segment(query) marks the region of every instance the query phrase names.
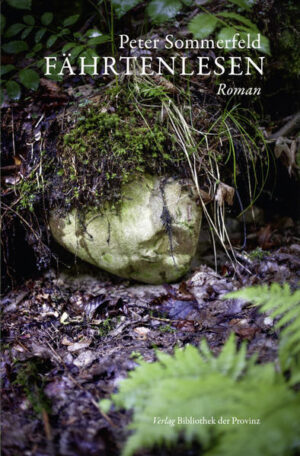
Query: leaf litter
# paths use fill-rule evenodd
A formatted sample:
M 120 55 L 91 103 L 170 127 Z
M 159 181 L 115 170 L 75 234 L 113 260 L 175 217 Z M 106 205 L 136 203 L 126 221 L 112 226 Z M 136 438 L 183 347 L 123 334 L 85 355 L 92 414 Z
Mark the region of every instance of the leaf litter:
M 130 420 L 130 414 L 113 410 L 108 416 L 100 412 L 97 403 L 115 391 L 119 381 L 135 366 L 140 358 L 150 362 L 155 360 L 155 349 L 160 348 L 170 353 L 175 347 L 190 343 L 196 346 L 205 336 L 212 350 L 218 353 L 230 332 L 234 332 L 240 340 L 248 340 L 248 354 L 256 352 L 260 362 L 275 360 L 277 352 L 277 333 L 270 318 L 260 314 L 243 300 L 221 299 L 225 294 L 241 287 L 258 283 L 289 282 L 294 289 L 299 283 L 300 250 L 298 244 L 293 244 L 268 253 L 263 253 L 263 258 L 253 258 L 249 255 L 240 254 L 240 265 L 234 269 L 232 264 L 224 263 L 221 275 L 207 266 L 200 266 L 185 280 L 178 284 L 153 286 L 137 284 L 115 278 L 92 268 L 74 277 L 70 271 L 58 272 L 51 270 L 35 280 L 31 279 L 6 295 L 2 301 L 2 359 L 1 363 L 2 397 L 3 455 L 40 455 L 84 456 L 104 454 L 119 455 L 121 446 L 127 434 L 126 426 Z M 36 401 L 42 412 L 36 412 L 28 397 L 28 392 L 20 381 L 28 366 L 40 366 L 38 378 L 32 380 L 41 389 L 30 393 L 31 400 Z M 39 397 L 46 397 L 50 404 L 48 411 L 39 402 Z

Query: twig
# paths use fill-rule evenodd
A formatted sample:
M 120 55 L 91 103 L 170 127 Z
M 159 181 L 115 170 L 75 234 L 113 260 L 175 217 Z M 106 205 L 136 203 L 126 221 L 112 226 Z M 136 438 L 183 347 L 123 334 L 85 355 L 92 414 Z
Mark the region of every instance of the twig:
M 291 120 L 290 120 L 282 127 L 276 132 L 270 136 L 269 140 L 275 140 L 280 137 L 282 136 L 286 136 L 290 133 L 296 128 L 300 125 L 300 112 L 299 112 L 295 114 Z
M 7 165 L 9 166 L 4 166 L 0 168 L 1 169 L 1 173 L 3 174 L 8 173 L 11 171 L 15 170 L 19 170 L 20 169 L 20 165 Z
M 43 114 L 38 121 L 34 127 L 35 130 L 43 119 L 44 118 L 44 114 Z
M 52 453 L 53 453 L 52 442 L 52 435 L 50 423 L 48 414 L 44 408 L 42 410 L 42 415 L 43 421 L 46 437 L 48 441 L 51 446 Z
M 14 119 L 13 110 L 12 112 L 12 138 L 13 150 L 13 154 L 14 158 L 16 156 L 15 143 L 14 127 Z

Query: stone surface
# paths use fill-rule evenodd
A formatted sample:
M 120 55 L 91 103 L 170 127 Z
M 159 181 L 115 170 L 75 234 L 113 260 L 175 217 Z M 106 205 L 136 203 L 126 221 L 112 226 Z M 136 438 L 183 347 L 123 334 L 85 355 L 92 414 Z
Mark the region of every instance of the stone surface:
M 118 276 L 153 284 L 175 281 L 184 275 L 189 268 L 191 260 L 196 250 L 200 229 L 202 212 L 196 201 L 195 195 L 191 181 L 148 176 L 137 178 L 123 188 L 123 200 L 117 213 L 108 206 L 101 211 L 92 210 L 85 215 L 84 223 L 75 209 L 64 217 L 53 211 L 50 217 L 50 228 L 55 239 L 68 250 L 84 260 Z M 170 224 L 171 219 L 171 230 L 166 229 Z

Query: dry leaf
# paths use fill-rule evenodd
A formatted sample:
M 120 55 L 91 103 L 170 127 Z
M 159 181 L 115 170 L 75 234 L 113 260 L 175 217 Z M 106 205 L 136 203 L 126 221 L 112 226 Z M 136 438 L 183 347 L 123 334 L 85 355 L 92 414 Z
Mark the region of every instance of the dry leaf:
M 76 342 L 68 346 L 68 351 L 71 352 L 75 352 L 85 348 L 89 347 L 92 341 L 91 339 L 83 339 L 82 341 L 78 342 Z
M 178 91 L 177 87 L 176 86 L 175 87 L 173 83 L 162 76 L 156 73 L 153 76 L 154 79 L 157 84 L 161 86 L 169 92 L 173 93 L 177 93 Z
M 212 201 L 212 199 L 213 199 L 209 193 L 201 189 L 199 189 L 200 195 L 202 200 L 204 204 L 206 204 Z
M 20 157 L 15 155 L 13 158 L 14 158 L 14 162 L 16 166 L 20 166 L 22 162 L 20 158 Z
M 5 177 L 5 184 L 12 185 L 16 185 L 21 179 L 19 175 L 15 176 L 11 176 Z
M 221 182 L 220 181 L 215 197 L 215 199 L 221 207 L 225 202 L 230 205 L 232 205 L 235 192 L 234 188 L 228 185 Z
M 40 85 L 48 90 L 50 93 L 61 92 L 61 89 L 57 83 L 49 79 L 45 78 L 41 78 L 40 81 Z
M 98 358 L 99 355 L 96 353 L 90 350 L 88 350 L 83 352 L 76 358 L 75 362 L 74 360 L 74 365 L 80 368 L 85 368 L 92 364 L 93 361 Z
M 287 138 L 281 137 L 279 137 L 276 142 L 274 151 L 275 153 L 276 158 L 282 157 L 284 163 L 287 167 L 290 175 L 292 173 L 292 169 L 296 166 L 296 151 L 297 147 L 296 140 L 291 140 Z
M 150 330 L 148 328 L 144 327 L 138 327 L 134 329 L 134 331 L 137 335 L 139 340 L 140 339 L 143 340 L 147 339 L 147 335 L 149 334 Z

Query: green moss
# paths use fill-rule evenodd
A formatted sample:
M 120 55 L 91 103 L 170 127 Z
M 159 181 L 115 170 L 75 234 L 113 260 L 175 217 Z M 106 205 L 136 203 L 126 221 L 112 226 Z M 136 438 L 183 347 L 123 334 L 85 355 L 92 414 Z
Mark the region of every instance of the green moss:
M 123 88 L 118 93 L 116 108 L 111 108 L 111 112 L 98 105 L 86 106 L 84 111 L 77 113 L 77 120 L 74 126 L 69 129 L 62 139 L 59 152 L 60 162 L 57 171 L 58 185 L 61 189 L 61 194 L 68 195 L 69 206 L 74 207 L 102 206 L 105 202 L 118 202 L 121 197 L 121 189 L 123 184 L 129 181 L 132 175 L 148 173 L 160 175 L 175 168 L 179 174 L 181 166 L 185 159 L 183 152 L 177 152 L 167 126 L 160 122 L 160 113 L 137 105 L 131 94 L 130 90 Z M 111 93 L 106 93 L 109 99 L 116 99 L 116 89 Z
M 114 327 L 114 325 L 113 321 L 109 318 L 108 318 L 104 320 L 100 323 L 99 330 L 99 336 L 102 337 L 106 337 L 109 333 Z
M 265 258 L 265 257 L 269 255 L 269 252 L 267 252 L 263 250 L 259 247 L 257 247 L 257 248 L 249 253 L 249 257 L 252 261 L 257 260 L 261 260 Z
M 16 377 L 13 383 L 14 386 L 22 389 L 26 397 L 31 404 L 34 411 L 38 414 L 42 413 L 44 409 L 45 410 L 50 413 L 50 403 L 44 392 L 44 388 L 45 384 L 42 374 L 45 367 L 41 360 L 33 358 L 32 360 L 21 363 L 17 363 L 16 366 L 18 370 Z
M 23 209 L 27 209 L 31 212 L 35 211 L 34 210 L 34 204 L 36 197 L 37 186 L 35 182 L 36 181 L 29 180 L 31 181 L 23 181 L 20 186 L 19 188 L 20 194 L 19 207 Z
M 26 213 L 28 211 L 32 213 L 35 212 L 35 205 L 43 198 L 48 186 L 48 183 L 46 177 L 51 169 L 52 160 L 48 157 L 44 155 L 46 154 L 42 150 L 39 166 L 35 166 L 32 172 L 25 177 L 20 180 L 15 186 L 15 191 L 18 196 L 16 207 L 15 207 L 17 212 L 22 212 Z
M 163 325 L 159 327 L 160 332 L 163 333 L 172 333 L 176 332 L 175 328 L 171 327 L 171 325 L 169 324 L 165 324 L 167 325 Z
M 138 351 L 132 351 L 130 355 L 130 359 L 132 359 L 138 361 L 143 361 L 144 359 L 142 354 Z

